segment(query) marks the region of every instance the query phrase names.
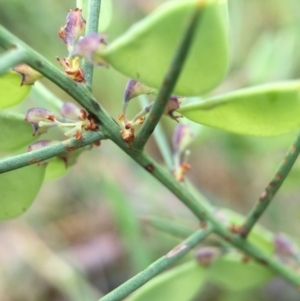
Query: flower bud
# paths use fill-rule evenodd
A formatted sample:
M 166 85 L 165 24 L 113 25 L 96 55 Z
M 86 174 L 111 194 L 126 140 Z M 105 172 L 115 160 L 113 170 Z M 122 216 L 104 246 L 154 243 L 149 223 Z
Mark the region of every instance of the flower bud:
M 84 34 L 85 30 L 86 21 L 83 19 L 82 14 L 82 9 L 76 8 L 74 11 L 70 10 L 67 16 L 66 21 L 66 25 L 60 29 L 59 34 L 60 38 L 67 44 L 67 46 L 69 53 L 70 54 L 73 50 L 76 43 L 83 34 Z
M 198 263 L 206 267 L 207 267 L 217 258 L 222 254 L 222 252 L 219 248 L 213 247 L 203 247 L 197 250 L 196 250 L 195 254 L 194 254 Z
M 106 46 L 107 44 L 105 41 L 106 35 L 102 34 L 92 33 L 81 39 L 78 42 L 75 46 L 71 54 L 72 57 L 76 56 L 85 58 L 93 64 L 97 66 L 101 66 L 108 67 L 108 63 L 102 59 L 101 59 L 97 57 L 97 60 L 94 59 L 97 55 L 97 51 L 102 48 Z
M 178 124 L 175 129 L 172 140 L 173 148 L 174 153 L 182 153 L 191 142 L 195 139 L 195 135 L 192 132 L 190 125 L 186 124 Z
M 130 79 L 127 84 L 125 90 L 123 102 L 129 102 L 131 99 L 136 97 L 140 95 L 146 94 L 150 94 L 154 92 L 156 90 L 153 88 L 149 87 L 142 83 L 132 79 Z
M 290 255 L 292 256 L 298 253 L 297 248 L 295 244 L 288 236 L 283 233 L 279 233 L 274 236 L 274 240 L 275 252 L 277 255 Z

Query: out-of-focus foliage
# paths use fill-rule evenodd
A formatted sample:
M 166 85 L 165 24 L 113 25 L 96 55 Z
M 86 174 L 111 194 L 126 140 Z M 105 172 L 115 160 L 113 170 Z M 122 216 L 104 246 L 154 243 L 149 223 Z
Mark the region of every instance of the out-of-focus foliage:
M 1 109 L 5 109 L 13 106 L 18 104 L 19 103 L 27 96 L 30 91 L 30 87 L 24 87 L 20 90 L 20 81 L 21 83 L 20 77 L 17 73 L 13 72 L 8 72 L 0 77 L 0 96 L 1 100 L 0 107 Z
M 68 175 L 62 179 L 45 184 L 31 210 L 22 217 L 11 222 L 3 222 L 0 226 L 0 240 L 8 242 L 0 246 L 0 299 L 5 301 L 32 300 L 58 301 L 70 300 L 71 291 L 77 292 L 78 287 L 82 287 L 82 300 L 88 296 L 99 296 L 120 284 L 177 244 L 179 240 L 145 226 L 140 218 L 152 214 L 175 220 L 196 229 L 198 225 L 196 219 L 167 191 L 109 142 L 103 142 L 101 146 L 83 154 Z M 229 19 L 232 33 L 230 39 L 231 53 L 231 68 L 224 82 L 212 95 L 228 92 L 238 88 L 280 80 L 298 79 L 300 70 L 299 50 L 300 20 L 298 0 L 229 0 Z M 189 161 L 192 167 L 188 176 L 216 206 L 233 208 L 244 213 L 248 212 L 266 185 L 294 137 L 294 133 L 272 138 L 257 138 L 241 136 L 203 127 L 198 139 L 190 146 L 191 154 Z M 1 0 L 0 22 L 10 30 L 57 65 L 55 56 L 66 56 L 65 46 L 56 33 L 64 23 L 68 9 L 74 9 L 75 1 L 7 0 Z M 261 223 L 274 231 L 285 231 L 295 238 L 299 237 L 299 222 L 300 212 L 298 199 L 300 167 L 297 163 Z M 260 289 L 233 294 L 220 287 L 206 285 L 195 301 L 215 301 L 256 300 L 261 301 L 298 300 L 299 294 L 280 280 L 276 279 Z M 97 99 L 115 118 L 120 114 L 125 86 L 128 79 L 112 69 L 96 69 L 93 89 Z M 127 30 L 130 25 L 148 14 L 164 0 L 125 0 L 113 2 L 113 16 L 111 24 L 107 31 L 108 43 Z M 55 270 L 51 269 L 51 256 L 39 261 L 36 256 L 41 250 L 41 246 L 40 241 L 74 271 L 82 271 L 82 280 L 68 287 L 68 292 L 54 282 L 60 270 L 58 265 Z M 163 118 L 162 123 L 170 142 L 175 125 L 173 121 Z M 42 81 L 65 102 L 71 98 L 47 81 Z M 152 139 L 146 148 L 163 164 L 162 157 Z M 129 114 L 134 116 L 139 109 L 137 102 L 132 102 Z M 34 106 L 34 98 L 30 94 L 26 101 L 26 106 Z M 126 219 L 122 214 L 122 205 L 126 206 Z M 72 274 L 62 274 L 66 282 Z M 23 104 L 17 107 L 24 114 Z

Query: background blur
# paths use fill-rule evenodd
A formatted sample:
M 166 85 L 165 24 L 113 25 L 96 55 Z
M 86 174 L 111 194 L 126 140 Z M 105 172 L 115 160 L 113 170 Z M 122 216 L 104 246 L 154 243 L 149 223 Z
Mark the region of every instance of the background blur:
M 197 220 L 177 199 L 110 142 L 104 141 L 100 147 L 82 154 L 77 163 L 65 177 L 44 184 L 33 206 L 20 218 L 0 223 L 0 301 L 74 301 L 96 300 L 100 295 L 111 290 L 164 254 L 180 241 L 150 227 L 145 222 L 147 216 L 155 215 L 179 222 L 194 229 L 198 227 Z M 229 0 L 230 11 L 232 58 L 231 68 L 226 79 L 213 93 L 220 93 L 241 87 L 278 80 L 298 78 L 300 71 L 300 13 L 298 0 Z M 294 138 L 295 133 L 272 138 L 257 138 L 240 136 L 208 128 L 201 128 L 198 139 L 191 145 L 191 170 L 187 177 L 217 206 L 231 208 L 243 214 L 247 213 L 260 195 Z M 75 9 L 75 1 L 0 0 L 0 23 L 41 53 L 54 64 L 58 66 L 55 56 L 67 56 L 65 44 L 58 37 L 58 29 L 64 25 L 68 9 Z M 299 242 L 300 226 L 299 186 L 300 166 L 298 162 L 260 223 L 275 232 L 283 231 Z M 299 300 L 299 294 L 282 280 L 276 279 L 262 288 L 242 295 L 232 295 L 220 288 L 208 285 L 195 300 L 212 301 L 256 300 L 260 301 L 277 300 Z M 111 69 L 95 69 L 94 92 L 99 102 L 116 118 L 121 112 L 123 92 L 128 79 Z M 164 0 L 114 0 L 113 5 L 113 16 L 107 31 L 109 42 L 122 33 L 132 24 L 146 15 Z M 159 162 L 164 163 L 155 141 L 151 139 L 146 148 Z M 170 142 L 176 123 L 165 117 L 162 124 Z M 45 79 L 41 81 L 63 100 L 70 100 L 69 96 Z M 135 114 L 140 108 L 137 100 L 130 108 L 131 114 Z

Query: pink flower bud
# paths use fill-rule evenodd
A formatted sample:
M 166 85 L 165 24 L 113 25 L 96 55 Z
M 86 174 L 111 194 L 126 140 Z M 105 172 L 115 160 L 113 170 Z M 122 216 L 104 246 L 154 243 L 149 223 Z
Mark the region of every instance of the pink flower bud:
M 85 58 L 93 64 L 97 66 L 101 66 L 108 67 L 108 63 L 99 57 L 97 57 L 97 51 L 102 48 L 106 46 L 107 44 L 105 41 L 106 35 L 102 34 L 93 33 L 79 40 L 78 42 L 75 46 L 71 54 L 72 57 L 77 56 Z
M 83 19 L 82 14 L 82 9 L 76 8 L 74 11 L 70 10 L 67 16 L 66 21 L 66 25 L 60 29 L 59 34 L 60 37 L 67 45 L 70 54 L 73 50 L 76 43 L 83 34 L 84 34 L 85 30 L 86 21 Z
M 154 92 L 156 90 L 153 88 L 151 88 L 142 83 L 132 79 L 130 79 L 127 84 L 125 89 L 124 98 L 123 102 L 129 102 L 131 99 L 136 97 L 140 95 L 146 94 L 150 94 Z

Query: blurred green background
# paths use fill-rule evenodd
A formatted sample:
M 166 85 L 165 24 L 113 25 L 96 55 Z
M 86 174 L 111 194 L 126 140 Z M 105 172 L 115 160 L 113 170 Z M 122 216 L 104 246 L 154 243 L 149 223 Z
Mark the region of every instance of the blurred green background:
M 94 300 L 111 290 L 164 254 L 180 241 L 146 225 L 146 217 L 154 215 L 166 218 L 196 229 L 199 223 L 190 212 L 171 194 L 109 141 L 104 141 L 101 146 L 81 155 L 77 163 L 66 176 L 58 180 L 46 182 L 32 207 L 21 218 L 0 223 L 0 301 L 37 301 Z M 300 69 L 299 50 L 300 42 L 300 13 L 298 0 L 229 0 L 232 54 L 230 71 L 224 82 L 212 93 L 216 94 L 251 85 L 279 80 L 299 78 Z M 268 182 L 294 138 L 295 133 L 272 138 L 257 138 L 240 136 L 213 129 L 203 127 L 190 148 L 192 153 L 189 161 L 192 167 L 187 176 L 214 205 L 233 209 L 244 214 L 250 210 Z M 67 55 L 66 48 L 58 36 L 59 28 L 64 25 L 68 9 L 75 8 L 75 1 L 0 0 L 0 23 L 26 42 L 57 66 L 56 56 L 62 57 Z M 272 205 L 260 222 L 274 232 L 284 231 L 299 242 L 300 226 L 299 187 L 300 167 L 298 162 L 277 195 Z M 299 300 L 299 294 L 282 280 L 276 279 L 262 288 L 240 295 L 236 293 L 231 295 L 223 289 L 208 284 L 195 300 L 205 301 L 268 300 Z M 112 69 L 99 68 L 95 70 L 93 91 L 98 101 L 116 118 L 121 112 L 123 92 L 128 79 Z M 106 31 L 109 42 L 164 1 L 160 0 L 114 0 L 113 5 L 113 15 L 111 23 Z M 45 79 L 41 81 L 63 101 L 70 100 L 69 96 Z M 163 160 L 155 141 L 151 139 L 146 148 L 162 165 Z M 169 141 L 176 125 L 174 121 L 164 117 L 162 124 Z M 130 106 L 130 114 L 134 114 L 140 109 L 137 101 Z

